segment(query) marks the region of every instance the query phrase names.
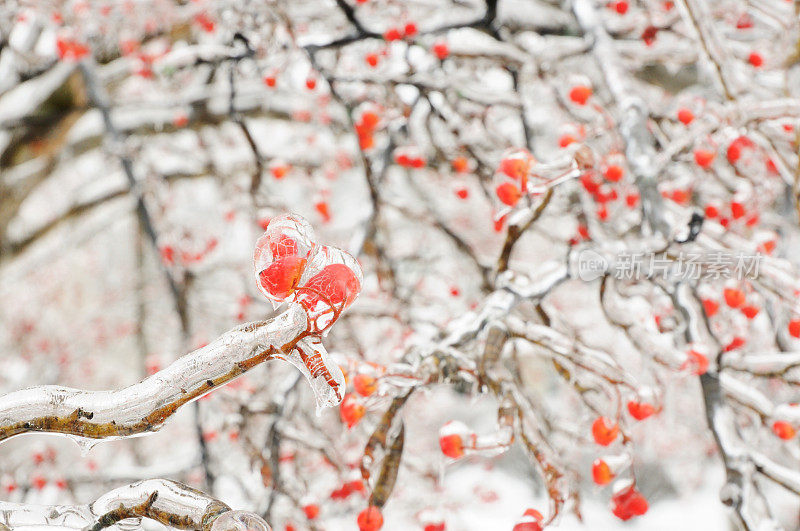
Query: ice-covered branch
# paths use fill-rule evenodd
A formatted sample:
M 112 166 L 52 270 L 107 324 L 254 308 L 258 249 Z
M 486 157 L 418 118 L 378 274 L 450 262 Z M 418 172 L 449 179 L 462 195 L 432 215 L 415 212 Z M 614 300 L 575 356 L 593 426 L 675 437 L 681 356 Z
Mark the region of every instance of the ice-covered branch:
M 64 529 L 81 529 L 85 531 L 97 531 L 110 527 L 123 520 L 148 518 L 174 528 L 207 531 L 219 531 L 250 530 L 269 531 L 270 527 L 257 514 L 241 511 L 232 511 L 228 505 L 214 498 L 180 483 L 163 479 L 152 479 L 138 482 L 115 489 L 105 494 L 89 505 L 75 506 L 42 506 L 0 502 L 0 527 L 15 529 L 39 526 L 58 527 Z
M 654 160 L 656 155 L 653 145 L 653 137 L 647 126 L 649 111 L 645 101 L 636 94 L 615 50 L 613 41 L 603 26 L 592 0 L 574 0 L 573 10 L 580 26 L 593 40 L 592 51 L 603 74 L 608 88 L 619 107 L 620 117 L 619 131 L 625 142 L 625 151 L 628 162 L 636 178 L 636 183 L 641 195 L 644 213 L 654 230 L 668 238 L 670 234 L 670 224 L 664 214 L 663 201 L 657 188 Z
M 307 324 L 306 314 L 298 304 L 291 304 L 281 312 L 267 320 L 242 325 L 224 334 L 210 344 L 182 357 L 166 368 L 134 385 L 116 391 L 87 391 L 56 386 L 38 386 L 10 393 L 0 398 L 0 441 L 27 432 L 51 432 L 96 439 L 130 436 L 156 430 L 181 406 L 194 400 L 241 375 L 257 365 L 275 357 L 288 355 L 305 333 Z M 322 349 L 319 343 L 315 348 Z

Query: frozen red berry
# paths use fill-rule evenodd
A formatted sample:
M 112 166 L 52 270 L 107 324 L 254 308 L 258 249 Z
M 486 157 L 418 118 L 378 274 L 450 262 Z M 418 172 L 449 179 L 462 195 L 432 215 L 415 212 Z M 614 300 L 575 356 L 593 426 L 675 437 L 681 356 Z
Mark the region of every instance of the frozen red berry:
M 694 114 L 690 109 L 684 108 L 678 109 L 677 117 L 679 121 L 685 125 L 689 125 L 694 119 Z
M 574 103 L 578 105 L 585 105 L 590 97 L 592 96 L 593 92 L 592 88 L 584 85 L 577 85 L 570 90 L 569 95 L 569 99 Z
M 612 481 L 615 476 L 608 464 L 602 459 L 596 459 L 592 465 L 592 477 L 595 484 L 600 485 L 606 485 Z
M 619 433 L 619 428 L 617 424 L 605 417 L 599 417 L 592 423 L 592 434 L 596 443 L 603 446 L 608 446 L 616 439 Z
M 645 402 L 629 401 L 627 405 L 628 411 L 633 418 L 640 421 L 645 419 L 649 417 L 655 413 L 655 407 L 651 404 Z
M 773 422 L 772 429 L 776 436 L 784 440 L 790 440 L 794 438 L 796 434 L 796 430 L 789 422 L 781 420 Z
M 383 517 L 380 510 L 374 506 L 369 506 L 360 513 L 357 518 L 357 524 L 359 528 L 359 531 L 378 531 L 383 525 Z

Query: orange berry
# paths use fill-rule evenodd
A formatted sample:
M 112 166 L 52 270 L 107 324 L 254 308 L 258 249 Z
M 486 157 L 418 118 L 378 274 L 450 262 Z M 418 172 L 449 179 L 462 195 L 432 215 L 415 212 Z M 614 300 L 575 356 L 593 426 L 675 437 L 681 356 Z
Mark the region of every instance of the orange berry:
M 454 170 L 458 173 L 467 173 L 469 170 L 469 162 L 467 158 L 463 157 L 458 157 L 451 162 L 452 166 Z
M 601 459 L 596 459 L 592 465 L 592 477 L 594 482 L 598 485 L 605 485 L 611 482 L 615 475 L 605 461 Z
M 592 434 L 596 443 L 603 446 L 608 446 L 616 439 L 619 433 L 619 429 L 618 425 L 605 417 L 599 417 L 592 423 Z
M 354 394 L 348 392 L 344 397 L 340 406 L 340 415 L 342 422 L 346 424 L 349 430 L 356 425 L 366 413 L 366 408 Z
M 521 193 L 518 187 L 511 183 L 502 183 L 496 187 L 496 193 L 499 199 L 502 203 L 512 207 L 516 205 L 521 197 Z
M 377 381 L 375 378 L 365 374 L 357 374 L 353 380 L 353 386 L 355 391 L 360 395 L 366 397 L 370 396 L 377 390 Z
M 463 457 L 464 453 L 464 444 L 461 436 L 457 434 L 447 434 L 449 435 L 444 435 L 439 438 L 439 442 L 442 453 L 446 456 L 455 459 Z

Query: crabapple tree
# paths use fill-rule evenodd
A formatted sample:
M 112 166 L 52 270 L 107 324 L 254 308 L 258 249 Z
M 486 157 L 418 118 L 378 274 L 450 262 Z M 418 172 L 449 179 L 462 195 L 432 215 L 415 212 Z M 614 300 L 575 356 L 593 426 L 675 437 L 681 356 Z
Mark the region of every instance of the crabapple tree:
M 689 529 L 796 529 L 800 524 L 800 257 L 795 251 L 800 240 L 800 2 L 783 0 L 262 0 L 50 0 L 5 0 L 0 12 L 0 528 L 102 528 L 447 530 L 576 528 L 616 529 L 626 521 L 650 530 L 667 520 Z

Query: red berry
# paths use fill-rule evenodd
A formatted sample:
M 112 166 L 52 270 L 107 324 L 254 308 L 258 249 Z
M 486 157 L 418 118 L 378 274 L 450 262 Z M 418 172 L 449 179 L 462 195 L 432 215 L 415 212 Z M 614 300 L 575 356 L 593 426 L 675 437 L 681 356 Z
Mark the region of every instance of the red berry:
M 593 481 L 598 485 L 605 485 L 611 482 L 615 475 L 605 461 L 601 459 L 596 459 L 592 465 L 592 473 Z
M 685 125 L 689 125 L 694 119 L 694 113 L 689 109 L 685 108 L 680 108 L 677 114 L 677 119 Z
M 271 75 L 267 76 L 265 76 L 263 80 L 266 86 L 270 87 L 271 88 L 276 86 L 276 77 Z
M 284 164 L 276 164 L 271 166 L 270 170 L 272 174 L 275 179 L 280 179 L 284 177 L 288 172 L 290 168 Z
M 705 207 L 705 216 L 708 218 L 715 218 L 719 215 L 719 211 L 717 207 L 710 204 Z
M 327 201 L 321 200 L 314 203 L 314 208 L 320 216 L 325 224 L 331 220 L 331 216 L 330 212 L 329 205 Z
M 631 485 L 622 491 L 617 493 L 612 496 L 612 510 L 613 514 L 622 520 L 627 520 L 635 516 L 639 516 L 645 514 L 648 509 L 648 504 L 646 499 Z
M 270 294 L 277 298 L 283 299 L 289 297 L 297 288 L 301 277 L 306 265 L 307 260 L 296 255 L 292 255 L 276 259 L 266 268 L 259 273 L 259 284 Z
M 469 170 L 469 162 L 467 158 L 463 157 L 458 157 L 452 161 L 452 166 L 454 170 L 458 173 L 467 173 Z
M 502 159 L 499 166 L 499 171 L 511 178 L 517 180 L 522 180 L 527 176 L 530 166 L 529 161 L 522 158 L 514 157 L 510 157 Z
M 399 30 L 395 28 L 391 28 L 385 32 L 383 37 L 387 41 L 393 41 L 398 40 L 402 38 L 402 35 Z
M 180 113 L 173 117 L 173 125 L 177 128 L 182 128 L 186 126 L 189 122 L 188 118 L 185 113 Z
M 727 305 L 732 308 L 737 308 L 745 303 L 745 296 L 744 292 L 738 289 L 734 288 L 725 288 L 723 293 Z
M 322 270 L 307 281 L 303 287 L 308 294 L 300 298 L 301 304 L 308 308 L 314 308 L 320 301 L 338 308 L 347 307 L 355 300 L 361 289 L 360 281 L 349 267 L 343 264 L 336 263 L 325 266 Z
M 377 382 L 375 378 L 365 374 L 357 374 L 353 379 L 353 386 L 355 391 L 360 395 L 366 397 L 370 396 L 377 390 Z
M 703 149 L 697 149 L 694 153 L 694 157 L 697 164 L 701 167 L 705 169 L 709 168 L 714 160 L 716 155 L 715 152 Z
M 404 36 L 406 37 L 410 37 L 416 34 L 418 30 L 416 24 L 412 22 L 410 22 L 405 25 L 404 30 Z
M 609 165 L 606 169 L 604 173 L 604 177 L 609 181 L 613 182 L 617 182 L 621 180 L 624 175 L 624 171 L 622 167 L 618 165 Z
M 450 52 L 447 43 L 443 42 L 438 42 L 433 45 L 432 50 L 435 55 L 441 60 L 443 60 L 448 57 Z
M 707 373 L 709 362 L 706 356 L 694 350 L 689 350 L 686 361 L 681 368 L 684 369 L 690 367 L 694 375 L 701 375 Z
M 302 507 L 307 519 L 312 520 L 318 517 L 320 511 L 320 507 L 316 504 L 309 504 Z
M 444 455 L 451 458 L 456 459 L 464 456 L 464 446 L 462 437 L 457 434 L 448 434 L 440 437 L 439 441 L 441 450 Z
M 641 35 L 641 38 L 647 46 L 651 46 L 654 42 L 657 36 L 658 28 L 652 25 L 645 28 Z
M 741 202 L 737 201 L 732 201 L 730 206 L 731 214 L 734 219 L 739 219 L 745 215 L 745 210 L 744 206 Z
M 542 522 L 544 518 L 540 512 L 534 509 L 529 508 L 524 512 L 523 516 L 515 525 L 512 529 L 512 531 L 542 531 Z
M 727 352 L 734 350 L 744 345 L 746 341 L 743 337 L 735 336 L 728 345 L 724 346 L 724 351 Z
M 379 509 L 373 506 L 369 506 L 360 513 L 357 518 L 357 524 L 359 528 L 359 531 L 377 531 L 383 526 L 383 517 Z
M 314 90 L 316 86 L 316 79 L 312 77 L 310 77 L 306 79 L 306 87 L 310 90 Z
M 726 154 L 728 161 L 733 164 L 740 159 L 743 149 L 751 148 L 755 148 L 755 144 L 752 140 L 745 136 L 740 136 L 732 141 L 727 150 Z
M 596 443 L 603 446 L 608 446 L 616 439 L 619 433 L 618 425 L 605 417 L 599 417 L 592 423 L 592 434 Z
M 577 139 L 573 136 L 567 133 L 566 133 L 559 137 L 559 142 L 558 140 L 559 147 L 564 148 L 573 143 L 577 141 Z
M 380 118 L 375 112 L 369 111 L 364 111 L 361 115 L 361 124 L 369 130 L 374 130 L 380 122 Z
M 376 67 L 378 63 L 379 59 L 378 55 L 374 53 L 370 53 L 365 56 L 365 60 L 367 64 L 371 67 Z
M 791 319 L 788 324 L 788 331 L 791 336 L 796 338 L 800 338 L 800 319 Z
M 590 97 L 592 96 L 593 92 L 592 88 L 584 85 L 579 85 L 572 88 L 569 93 L 569 99 L 574 103 L 581 105 L 585 105 Z
M 627 405 L 628 410 L 631 416 L 635 419 L 640 421 L 645 419 L 649 417 L 655 413 L 655 409 L 653 405 L 643 402 L 629 401 Z
M 518 187 L 511 183 L 502 183 L 496 187 L 496 193 L 499 199 L 502 203 L 512 207 L 516 205 L 521 197 L 521 193 Z
M 752 28 L 754 24 L 751 16 L 747 13 L 743 13 L 737 20 L 736 27 L 738 29 L 748 29 Z
M 635 192 L 633 192 L 626 195 L 626 205 L 631 208 L 635 207 L 638 203 L 639 199 L 639 194 Z
M 753 67 L 758 68 L 763 65 L 763 57 L 757 52 L 751 52 L 748 57 L 748 61 Z
M 709 299 L 703 299 L 702 301 L 703 307 L 707 316 L 711 317 L 717 313 L 719 309 L 719 303 L 713 300 Z
M 794 427 L 788 422 L 781 420 L 773 422 L 772 429 L 776 436 L 784 440 L 790 440 L 795 437 L 796 431 Z
M 469 190 L 466 188 L 457 188 L 455 192 L 458 198 L 463 199 L 467 199 L 469 195 Z
M 618 14 L 623 15 L 627 13 L 629 6 L 628 2 L 623 0 L 622 0 L 615 2 L 614 7 L 615 9 Z
M 742 313 L 749 319 L 754 319 L 759 312 L 759 307 L 752 305 L 742 306 L 741 309 Z
M 349 430 L 356 425 L 363 417 L 366 411 L 365 407 L 356 396 L 351 393 L 347 393 L 344 397 L 340 406 L 340 415 L 342 422 L 346 424 Z

